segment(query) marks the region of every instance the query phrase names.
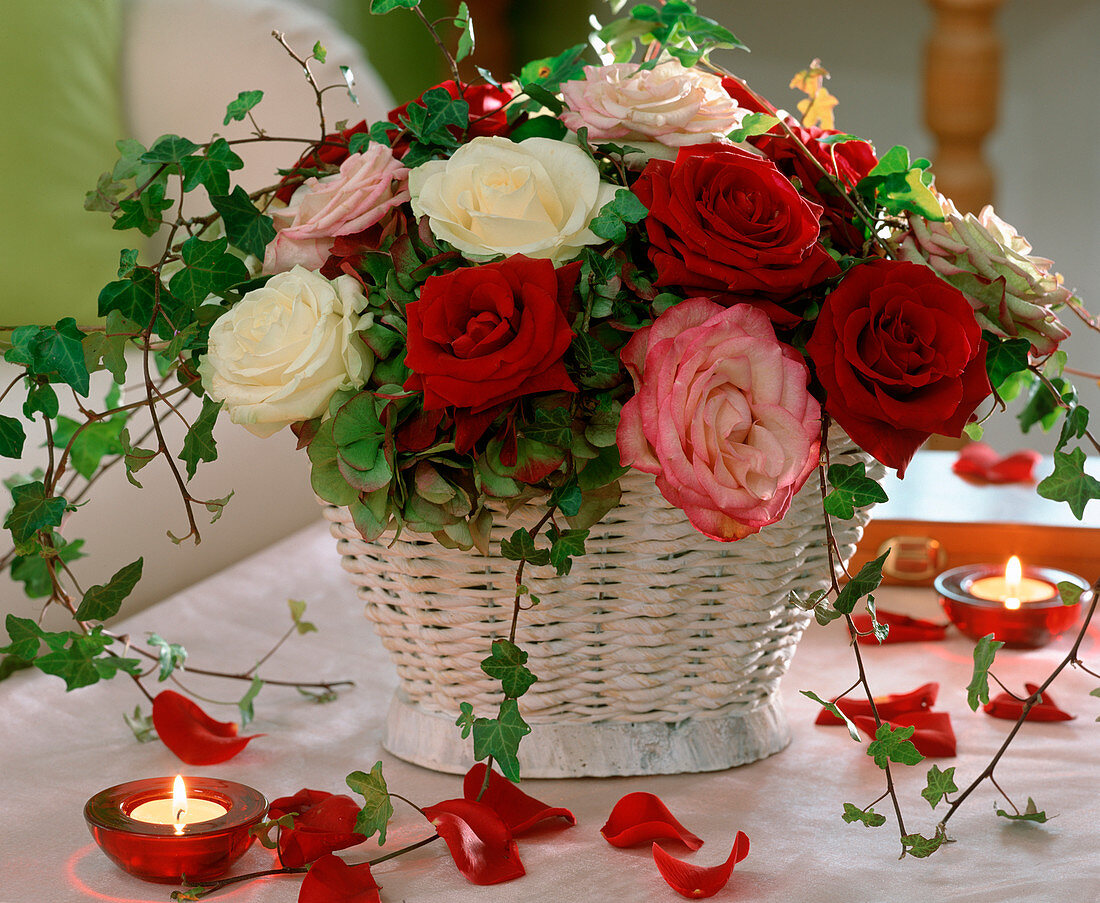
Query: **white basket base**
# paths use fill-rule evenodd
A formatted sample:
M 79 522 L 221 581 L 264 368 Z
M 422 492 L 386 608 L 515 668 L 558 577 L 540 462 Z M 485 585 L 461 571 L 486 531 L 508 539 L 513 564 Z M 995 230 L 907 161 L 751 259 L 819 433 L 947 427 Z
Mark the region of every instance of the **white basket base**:
M 723 770 L 762 759 L 783 749 L 790 741 L 790 729 L 778 695 L 755 710 L 710 718 L 688 719 L 679 723 L 645 722 L 539 723 L 532 725 L 532 731 L 520 747 L 521 772 L 527 778 L 599 777 L 690 773 Z M 437 771 L 462 775 L 473 765 L 472 740 L 461 741 L 453 718 L 421 710 L 398 690 L 391 703 L 382 744 L 385 749 L 403 760 Z

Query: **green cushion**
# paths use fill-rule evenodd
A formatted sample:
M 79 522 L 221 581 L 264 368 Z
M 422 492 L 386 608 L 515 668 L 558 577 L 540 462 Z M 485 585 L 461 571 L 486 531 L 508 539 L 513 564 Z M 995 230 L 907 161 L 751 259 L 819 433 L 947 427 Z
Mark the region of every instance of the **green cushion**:
M 121 0 L 6 0 L 0 35 L 0 112 L 0 194 L 6 201 L 4 215 L 0 216 L 0 324 L 51 323 L 66 315 L 85 323 L 95 318 L 98 291 L 117 271 L 118 251 L 134 238 L 112 230 L 109 215 L 83 210 L 84 193 L 94 187 L 100 173 L 111 168 L 116 157 L 114 141 L 124 135 L 118 75 L 122 26 Z

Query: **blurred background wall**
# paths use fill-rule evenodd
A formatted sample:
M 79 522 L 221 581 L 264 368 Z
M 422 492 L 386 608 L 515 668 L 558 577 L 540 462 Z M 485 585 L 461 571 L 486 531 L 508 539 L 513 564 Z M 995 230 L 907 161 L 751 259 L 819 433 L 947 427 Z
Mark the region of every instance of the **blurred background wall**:
M 198 141 L 221 127 L 224 106 L 240 90 L 262 87 L 268 94 L 256 113 L 264 125 L 309 134 L 315 129 L 312 95 L 269 35 L 272 26 L 288 31 L 304 50 L 320 37 L 329 49 L 328 79 L 339 79 L 335 64 L 345 62 L 357 72 L 362 110 L 352 109 L 343 92 L 331 92 L 332 120 L 382 117 L 391 96 L 406 99 L 447 76 L 432 44 L 412 14 L 370 17 L 365 0 L 80 0 L 54 5 L 15 0 L 7 6 L 0 56 L 6 66 L 3 122 L 15 122 L 26 109 L 61 102 L 60 113 L 31 117 L 15 141 L 7 140 L 0 175 L 22 206 L 1 221 L 9 231 L 0 236 L 0 323 L 39 322 L 71 312 L 81 322 L 94 314 L 97 290 L 112 276 L 116 250 L 133 242 L 129 234 L 111 232 L 107 216 L 80 211 L 83 192 L 110 163 L 113 137 L 132 134 L 148 143 L 169 127 Z M 1100 227 L 1093 213 L 1100 203 L 1100 113 L 1083 70 L 1100 27 L 1100 5 L 1093 0 L 1060 0 L 1056 5 L 1006 0 L 995 21 L 1004 46 L 999 125 L 985 146 L 996 175 L 996 209 L 1049 257 L 1095 311 L 1100 305 Z M 724 22 L 753 50 L 715 57 L 777 103 L 793 107 L 798 97 L 787 88 L 791 75 L 819 56 L 832 74 L 829 89 L 838 97 L 837 128 L 873 138 L 880 152 L 903 143 L 917 156 L 933 156 L 934 144 L 922 114 L 923 48 L 933 23 L 930 0 L 784 0 L 703 0 L 700 10 Z M 224 421 L 216 432 L 221 459 L 200 469 L 195 493 L 216 497 L 237 491 L 220 523 L 205 528 L 199 548 L 172 546 L 164 532 L 185 530 L 182 510 L 167 474 L 156 465 L 142 472 L 143 492 L 130 487 L 119 470 L 97 484 L 91 505 L 74 516 L 73 535 L 84 537 L 94 560 L 84 573 L 86 583 L 104 582 L 113 569 L 143 554 L 147 569 L 130 605 L 147 605 L 317 519 L 306 463 L 288 432 L 263 441 Z M 585 40 L 589 12 L 609 19 L 606 5 L 584 0 L 468 0 L 479 29 L 479 46 L 501 78 L 518 64 Z M 1051 437 L 1019 434 L 1011 418 L 1000 417 L 986 439 L 1004 452 L 1027 446 L 1049 451 Z M 1078 328 L 1068 348 L 1083 367 L 1100 368 L 1097 339 Z M 0 610 L 33 617 L 38 611 L 6 577 L 0 582 Z M 270 152 L 265 159 L 249 158 L 246 184 L 262 185 L 275 164 Z M 23 462 L 0 459 L 0 477 L 39 465 L 31 438 Z M 51 242 L 38 212 L 66 220 L 63 242 Z M 40 222 L 34 248 L 19 250 L 12 230 Z M 1093 411 L 1100 411 L 1100 391 L 1078 381 Z M 432 18 L 448 13 L 446 0 L 424 0 Z M 10 156 L 12 146 L 44 158 L 34 176 L 29 156 Z M 57 56 L 66 39 L 79 55 Z M 16 69 L 35 76 L 16 82 Z M 375 81 L 359 46 L 382 81 Z

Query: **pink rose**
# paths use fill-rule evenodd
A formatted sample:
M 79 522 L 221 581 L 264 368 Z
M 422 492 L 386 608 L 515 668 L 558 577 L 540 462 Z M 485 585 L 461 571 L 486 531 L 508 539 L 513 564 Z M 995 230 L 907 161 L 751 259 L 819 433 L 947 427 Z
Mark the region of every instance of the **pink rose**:
M 729 541 L 743 538 L 782 518 L 799 490 L 818 463 L 820 407 L 807 390 L 809 371 L 797 351 L 778 341 L 767 315 L 747 303 L 726 308 L 706 298 L 692 298 L 663 313 L 652 325 L 637 331 L 620 354 L 634 381 L 637 394 L 624 405 L 616 438 L 622 463 L 656 475 L 656 485 L 667 501 L 683 510 L 697 530 L 714 539 Z
M 285 208 L 270 211 L 278 234 L 266 249 L 263 272 L 268 274 L 286 271 L 297 265 L 313 270 L 321 269 L 327 259 L 337 236 L 357 234 L 377 223 L 393 208 L 410 199 L 407 185 L 409 170 L 395 159 L 390 148 L 380 144 L 371 144 L 365 152 L 348 156 L 340 165 L 340 172 L 321 178 L 310 177 L 296 190 Z
M 739 126 L 748 110 L 741 108 L 723 87 L 721 77 L 684 66 L 674 58 L 661 63 L 651 70 L 639 70 L 636 64 L 624 63 L 598 67 L 584 67 L 584 79 L 564 82 L 560 87 L 567 110 L 560 115 L 564 124 L 573 131 L 586 126 L 590 141 L 614 141 L 629 144 L 654 141 L 672 147 L 717 141 Z

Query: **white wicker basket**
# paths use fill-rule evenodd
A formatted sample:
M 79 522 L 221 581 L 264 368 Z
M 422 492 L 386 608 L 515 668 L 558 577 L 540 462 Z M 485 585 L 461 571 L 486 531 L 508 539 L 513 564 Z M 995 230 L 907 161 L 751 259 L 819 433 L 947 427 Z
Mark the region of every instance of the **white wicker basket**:
M 523 578 L 541 603 L 521 615 L 517 639 L 539 679 L 519 702 L 522 714 L 534 729 L 520 748 L 521 768 L 527 778 L 675 773 L 718 770 L 772 755 L 789 743 L 789 730 L 776 690 L 810 615 L 786 602 L 791 589 L 804 594 L 826 585 L 827 558 L 817 479 L 810 479 L 783 520 L 740 542 L 722 543 L 706 539 L 658 494 L 651 476 L 632 471 L 624 478 L 622 504 L 592 529 L 585 554 L 565 577 L 537 577 L 530 569 Z M 345 509 L 325 506 L 344 565 L 397 668 L 400 684 L 389 713 L 383 746 L 401 758 L 437 770 L 461 774 L 473 764 L 471 740 L 462 741 L 454 723 L 461 702 L 471 702 L 477 714 L 492 717 L 500 700 L 499 683 L 480 671 L 492 637 L 508 635 L 516 562 L 443 548 L 434 542 L 404 536 L 393 544 L 363 542 Z M 868 462 L 868 474 L 878 480 L 884 471 L 843 436 L 829 443 L 832 463 Z M 844 559 L 853 553 L 867 518 L 864 510 L 859 521 L 834 523 Z M 531 526 L 541 509 L 529 508 L 493 525 L 493 546 L 519 526 Z

